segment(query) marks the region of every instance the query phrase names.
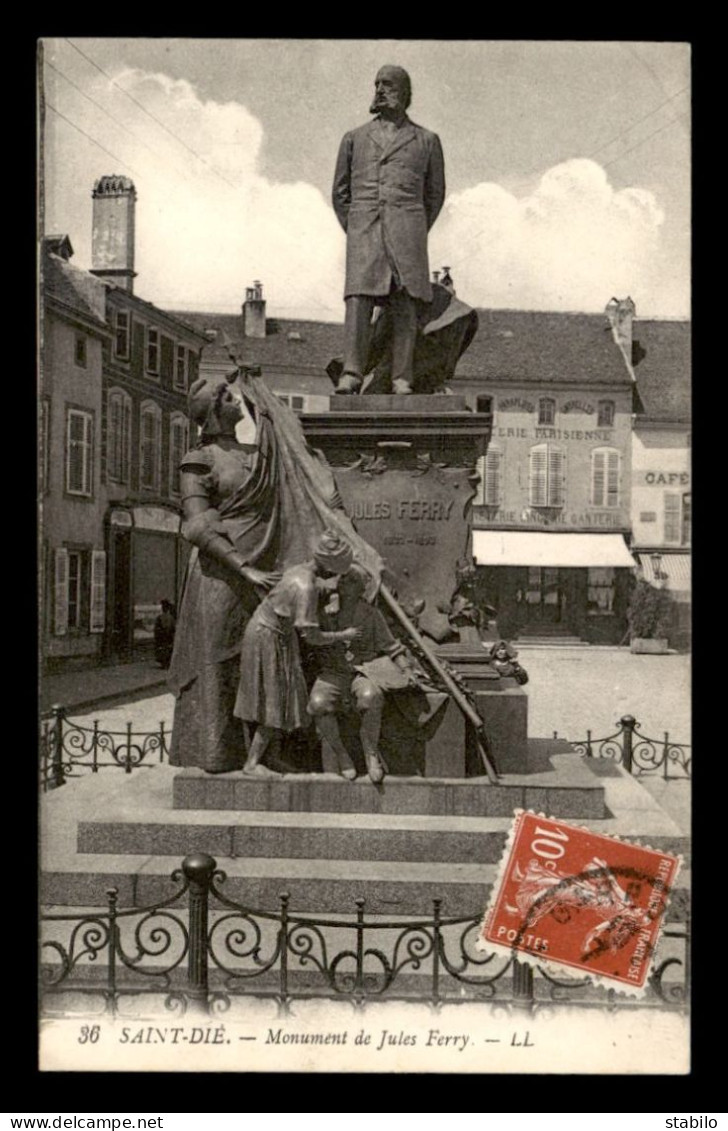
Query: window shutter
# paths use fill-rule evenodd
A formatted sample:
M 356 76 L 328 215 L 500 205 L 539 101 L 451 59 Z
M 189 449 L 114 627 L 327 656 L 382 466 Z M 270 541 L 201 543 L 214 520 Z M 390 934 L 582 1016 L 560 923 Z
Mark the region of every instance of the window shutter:
M 484 490 L 484 504 L 492 506 L 499 506 L 501 502 L 501 470 L 502 452 L 496 449 L 488 449 L 485 459 Z
M 619 505 L 619 454 L 616 450 L 612 450 L 607 453 L 606 505 L 609 507 L 615 507 Z
M 556 507 L 562 507 L 564 502 L 565 467 L 566 459 L 564 451 L 558 448 L 550 448 L 548 454 L 548 505 Z
M 131 442 L 131 402 L 129 398 L 125 398 L 122 407 L 121 432 L 121 473 L 120 478 L 123 483 L 129 483 L 130 456 Z
M 681 539 L 681 520 L 682 500 L 680 495 L 669 493 L 664 494 L 664 539 L 666 543 L 679 544 Z
M 105 551 L 93 550 L 91 554 L 90 614 L 89 619 L 89 632 L 94 633 L 103 633 L 105 626 L 105 596 L 106 574 L 106 555 Z
M 596 451 L 592 453 L 592 504 L 596 506 L 604 506 L 606 472 L 605 471 L 605 453 L 602 451 Z
M 62 636 L 67 633 L 68 625 L 68 551 L 64 548 L 60 548 L 55 551 L 54 566 L 54 635 Z
M 545 446 L 531 448 L 530 457 L 529 482 L 530 488 L 530 506 L 548 506 L 547 493 L 547 450 Z

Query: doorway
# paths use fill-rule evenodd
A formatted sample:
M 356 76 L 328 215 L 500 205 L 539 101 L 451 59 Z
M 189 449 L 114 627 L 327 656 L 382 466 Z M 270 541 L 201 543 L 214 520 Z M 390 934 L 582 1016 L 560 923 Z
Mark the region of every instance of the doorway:
M 525 627 L 538 627 L 561 624 L 565 602 L 563 578 L 561 569 L 551 567 L 529 567 L 527 573 L 527 583 L 525 593 Z

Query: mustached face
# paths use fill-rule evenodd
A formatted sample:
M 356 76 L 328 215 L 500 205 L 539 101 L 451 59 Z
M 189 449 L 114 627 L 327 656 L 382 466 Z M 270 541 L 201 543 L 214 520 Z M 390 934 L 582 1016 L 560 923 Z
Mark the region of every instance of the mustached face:
M 375 95 L 369 112 L 378 113 L 386 110 L 403 112 L 406 108 L 406 99 L 405 84 L 398 70 L 391 67 L 383 67 L 378 73 L 375 80 Z

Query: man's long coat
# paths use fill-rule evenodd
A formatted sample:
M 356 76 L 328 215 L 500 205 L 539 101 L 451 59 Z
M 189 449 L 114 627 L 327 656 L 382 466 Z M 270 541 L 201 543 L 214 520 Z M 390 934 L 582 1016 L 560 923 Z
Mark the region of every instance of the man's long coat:
M 383 144 L 377 122 L 373 121 L 346 134 L 342 140 L 337 161 L 332 194 L 333 207 L 347 237 L 345 298 L 354 295 L 387 296 L 393 280 L 404 287 L 412 297 L 428 302 L 432 299 L 427 251 L 427 233 L 440 212 L 445 196 L 444 160 L 438 136 L 406 119 L 391 140 Z

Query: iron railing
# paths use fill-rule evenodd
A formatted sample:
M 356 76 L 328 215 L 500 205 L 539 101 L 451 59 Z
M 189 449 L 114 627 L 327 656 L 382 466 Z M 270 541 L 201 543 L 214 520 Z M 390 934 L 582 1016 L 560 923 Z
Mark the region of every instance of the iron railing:
M 619 730 L 605 738 L 593 738 L 590 729 L 584 739 L 570 741 L 576 753 L 590 757 L 608 758 L 622 765 L 634 777 L 661 776 L 664 780 L 687 779 L 691 778 L 691 744 L 674 742 L 666 731 L 661 739 L 647 737 L 638 729 L 640 725 L 632 715 L 625 715 L 619 721 Z M 558 733 L 554 731 L 554 738 L 558 737 Z
M 130 721 L 121 732 L 101 727 L 98 720 L 94 720 L 91 726 L 86 726 L 69 718 L 65 706 L 55 705 L 49 715 L 41 720 L 40 735 L 40 783 L 43 791 L 59 787 L 69 779 L 81 776 L 82 770 L 96 773 L 101 769 L 112 767 L 124 769 L 125 773 L 163 761 L 169 755 L 168 744 L 170 733 L 161 720 L 159 730 L 150 732 L 135 731 Z
M 373 999 L 424 1001 L 436 1007 L 449 1002 L 475 1001 L 534 1010 L 561 1004 L 622 1008 L 688 1008 L 689 921 L 666 924 L 663 935 L 673 949 L 652 973 L 646 995 L 637 999 L 593 984 L 588 978 L 557 977 L 512 955 L 475 950 L 482 915 L 452 918 L 442 916 L 442 899 L 433 899 L 431 915 L 425 918 L 393 920 L 367 915 L 365 899 L 355 899 L 355 917 L 320 917 L 291 911 L 291 895 L 282 892 L 277 911 L 253 910 L 224 894 L 226 876 L 210 855 L 199 853 L 186 857 L 170 877 L 177 888 L 169 899 L 144 907 L 119 910 L 117 888 L 107 889 L 106 909 L 79 914 L 44 913 L 41 918 L 41 993 L 44 1013 L 89 1014 L 89 1004 L 95 1004 L 95 1013 L 116 1016 L 142 995 L 157 995 L 157 1012 L 217 1014 L 229 1009 L 234 999 L 249 995 L 276 1000 L 280 1014 L 287 1014 L 293 1001 L 314 997 L 347 1000 L 360 1009 Z
M 157 731 L 136 731 L 128 721 L 122 731 L 113 731 L 101 726 L 97 719 L 88 727 L 69 718 L 65 707 L 57 704 L 41 722 L 40 749 L 40 781 L 43 792 L 63 785 L 70 778 L 81 776 L 81 771 L 97 772 L 101 768 L 116 767 L 130 774 L 134 769 L 147 767 L 168 758 L 171 732 L 161 720 Z M 689 779 L 691 775 L 691 745 L 673 741 L 666 731 L 661 739 L 647 737 L 638 728 L 640 724 L 629 714 L 619 719 L 619 730 L 605 738 L 594 738 L 590 729 L 583 739 L 569 740 L 576 753 L 594 758 L 610 758 L 636 777 L 661 775 L 665 780 Z M 559 738 L 558 731 L 553 731 L 553 738 Z

